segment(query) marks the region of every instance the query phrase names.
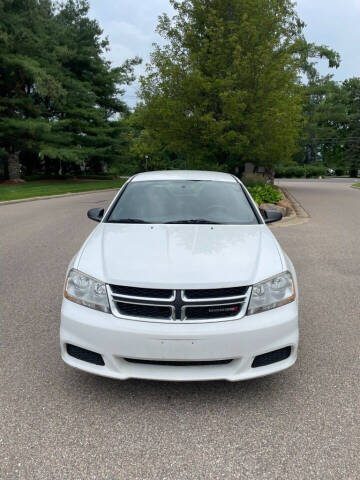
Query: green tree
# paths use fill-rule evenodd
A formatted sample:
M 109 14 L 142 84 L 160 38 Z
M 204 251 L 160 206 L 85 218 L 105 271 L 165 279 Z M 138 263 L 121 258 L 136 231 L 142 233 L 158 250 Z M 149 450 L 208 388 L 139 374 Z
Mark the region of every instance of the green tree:
M 342 87 L 345 93 L 346 103 L 346 120 L 343 127 L 346 133 L 345 136 L 346 141 L 345 146 L 345 156 L 349 171 L 350 176 L 357 177 L 360 169 L 360 78 L 351 78 L 351 79 L 344 81 Z
M 130 146 L 130 161 L 133 172 L 140 171 L 149 170 L 184 169 L 188 168 L 186 158 L 180 155 L 176 155 L 162 139 L 155 135 L 155 136 L 144 127 L 142 113 L 137 109 L 131 116 L 128 121 L 129 133 L 131 139 Z M 125 172 L 124 165 L 117 170 Z
M 146 76 L 142 77 L 140 93 L 143 102 L 138 106 L 137 113 L 141 117 L 147 136 L 164 145 L 179 156 L 187 159 L 188 166 L 200 168 L 205 167 L 234 169 L 247 161 L 271 168 L 274 164 L 287 162 L 298 148 L 297 140 L 303 124 L 302 110 L 304 90 L 301 85 L 300 76 L 303 71 L 314 68 L 309 58 L 326 56 L 336 64 L 337 56 L 324 47 L 318 47 L 305 41 L 302 32 L 304 26 L 297 16 L 291 0 L 189 0 L 179 1 L 171 0 L 177 15 L 171 20 L 165 15 L 161 16 L 157 31 L 168 41 L 164 47 L 156 46 Z
M 356 176 L 360 166 L 360 78 L 353 78 L 340 83 L 334 82 L 328 77 L 318 78 L 306 87 L 308 94 L 305 112 L 307 117 L 307 121 L 303 136 L 304 140 L 300 159 L 300 163 L 311 163 L 316 160 L 322 160 L 327 166 L 339 169 L 343 171 L 348 170 L 351 176 Z
M 88 17 L 89 4 L 87 0 L 68 0 L 58 6 L 50 0 L 0 0 L 0 146 L 8 161 L 10 179 L 16 180 L 20 175 L 20 160 L 27 153 L 36 155 L 44 161 L 50 171 L 60 171 L 68 164 L 92 163 L 109 164 L 116 155 L 122 155 L 128 139 L 126 134 L 124 120 L 129 114 L 128 108 L 121 99 L 124 84 L 134 81 L 133 67 L 141 61 L 137 58 L 125 62 L 121 67 L 113 68 L 103 55 L 109 44 L 97 22 Z
M 331 158 L 336 156 L 336 149 L 333 149 L 339 139 L 337 135 L 341 132 L 338 129 L 339 122 L 343 120 L 344 113 L 339 102 L 334 100 L 338 98 L 340 92 L 340 88 L 337 83 L 333 81 L 330 75 L 322 77 L 316 73 L 303 88 L 305 93 L 304 98 L 304 107 L 303 111 L 304 119 L 304 125 L 299 142 L 299 152 L 293 157 L 301 164 L 310 164 L 319 160 L 325 160 L 325 156 L 329 162 Z
M 123 85 L 131 83 L 134 79 L 133 67 L 141 61 L 137 58 L 127 61 L 120 67 L 112 68 L 110 62 L 105 60 L 102 55 L 109 47 L 108 40 L 102 38 L 102 31 L 96 20 L 88 19 L 89 4 L 87 0 L 68 0 L 56 14 L 54 20 L 57 30 L 57 47 L 55 51 L 59 67 L 59 76 L 66 93 L 65 97 L 51 107 L 51 119 L 57 119 L 52 123 L 51 134 L 45 140 L 42 146 L 42 154 L 59 160 L 101 162 L 107 166 L 115 158 L 122 153 L 126 142 L 126 126 L 123 120 L 130 114 L 128 108 L 121 98 L 124 92 Z
M 45 117 L 45 105 L 58 100 L 64 93 L 63 88 L 55 76 L 51 75 L 46 67 L 48 51 L 45 47 L 47 40 L 44 25 L 52 15 L 51 5 L 48 1 L 26 0 L 18 0 L 10 1 L 0 0 L 0 147 L 4 156 L 8 161 L 8 167 L 10 178 L 17 181 L 20 177 L 20 167 L 19 156 L 21 151 L 38 147 L 42 135 L 49 127 Z

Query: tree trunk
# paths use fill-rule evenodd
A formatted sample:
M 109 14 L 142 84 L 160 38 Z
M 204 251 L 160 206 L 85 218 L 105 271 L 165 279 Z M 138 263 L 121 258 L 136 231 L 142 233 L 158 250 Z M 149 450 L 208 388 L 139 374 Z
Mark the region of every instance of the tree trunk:
M 11 153 L 10 152 L 8 159 L 8 166 L 9 180 L 15 182 L 19 183 L 23 182 L 20 175 L 21 173 L 21 166 L 19 158 L 20 151 L 15 151 Z
M 275 177 L 275 171 L 274 167 L 266 167 L 265 170 L 265 174 L 264 174 L 267 179 L 269 185 L 274 185 Z
M 353 165 L 352 165 L 349 172 L 349 177 L 352 178 L 357 178 L 358 176 L 358 168 L 357 168 Z

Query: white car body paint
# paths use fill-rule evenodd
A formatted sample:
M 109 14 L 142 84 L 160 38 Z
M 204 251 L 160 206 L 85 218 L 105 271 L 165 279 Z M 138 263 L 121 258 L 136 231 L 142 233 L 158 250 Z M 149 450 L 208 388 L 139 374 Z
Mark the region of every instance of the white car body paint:
M 286 271 L 291 272 L 295 284 L 296 298 L 292 303 L 250 316 L 244 311 L 241 316 L 220 321 L 210 319 L 201 323 L 143 320 L 138 321 L 110 313 L 104 313 L 72 302 L 64 298 L 61 316 L 60 340 L 62 357 L 67 364 L 92 373 L 120 379 L 135 378 L 182 381 L 223 379 L 235 381 L 262 376 L 286 369 L 295 363 L 297 357 L 298 337 L 298 287 L 294 267 L 264 222 L 254 225 L 142 224 L 116 224 L 103 221 L 95 228 L 69 266 L 110 285 L 124 285 L 130 287 L 179 290 L 194 289 L 218 289 L 247 286 L 251 296 L 251 286 Z M 200 180 L 237 182 L 232 175 L 214 172 L 172 171 L 168 172 L 150 172 L 134 176 L 123 186 L 105 213 L 104 220 L 128 183 L 155 180 Z M 291 352 L 287 358 L 258 368 L 252 367 L 255 356 L 291 347 Z M 68 344 L 100 354 L 106 365 L 96 365 L 69 355 L 67 348 Z M 145 361 L 145 363 L 131 363 L 125 358 Z M 252 208 L 259 214 L 256 204 L 249 198 Z M 185 365 L 172 365 L 171 362 L 184 362 Z M 222 364 L 210 363 L 225 360 L 230 362 Z M 197 362 L 211 362 L 205 365 Z

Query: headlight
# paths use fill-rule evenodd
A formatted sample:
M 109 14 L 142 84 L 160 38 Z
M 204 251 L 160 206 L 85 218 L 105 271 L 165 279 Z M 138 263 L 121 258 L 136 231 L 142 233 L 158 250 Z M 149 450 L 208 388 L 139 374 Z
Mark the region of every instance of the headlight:
M 269 279 L 254 285 L 252 291 L 247 314 L 250 315 L 262 312 L 276 308 L 292 302 L 295 300 L 296 296 L 294 282 L 290 272 L 285 272 Z
M 109 313 L 110 311 L 109 303 L 105 284 L 104 283 L 77 270 L 71 269 L 67 277 L 65 285 L 64 296 L 69 300 L 87 307 Z

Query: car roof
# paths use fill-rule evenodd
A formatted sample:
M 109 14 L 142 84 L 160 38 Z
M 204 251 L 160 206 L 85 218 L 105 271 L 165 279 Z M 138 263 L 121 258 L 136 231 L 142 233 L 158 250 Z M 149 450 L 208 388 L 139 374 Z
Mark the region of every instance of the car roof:
M 237 181 L 232 175 L 228 173 L 207 171 L 185 170 L 170 170 L 168 171 L 153 171 L 145 172 L 137 174 L 133 177 L 132 182 L 148 181 L 161 180 L 193 180 L 214 181 L 231 182 L 233 183 Z

